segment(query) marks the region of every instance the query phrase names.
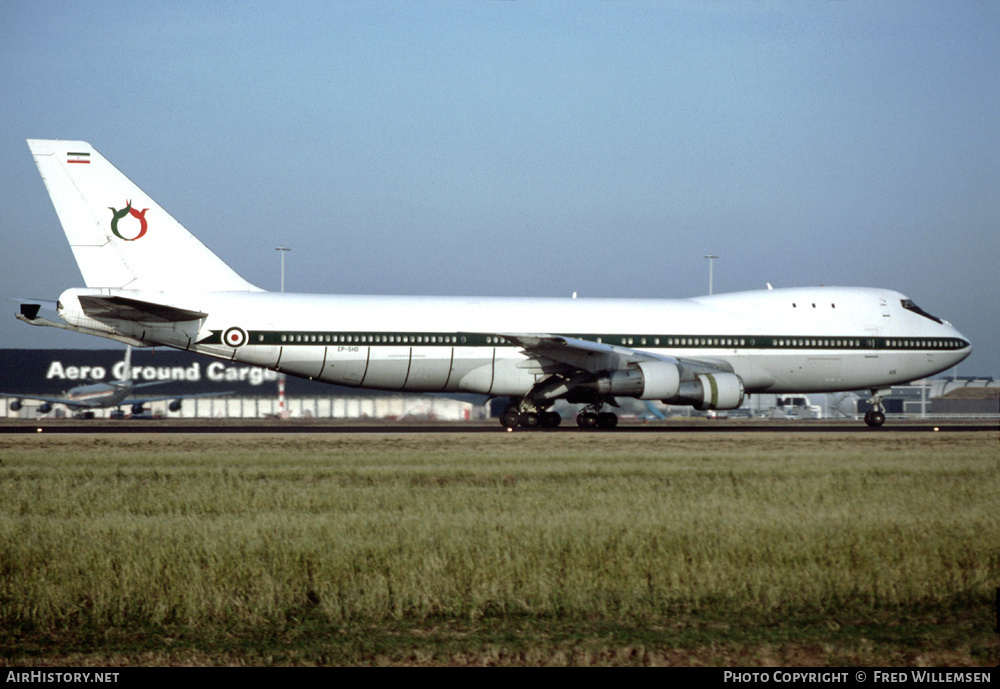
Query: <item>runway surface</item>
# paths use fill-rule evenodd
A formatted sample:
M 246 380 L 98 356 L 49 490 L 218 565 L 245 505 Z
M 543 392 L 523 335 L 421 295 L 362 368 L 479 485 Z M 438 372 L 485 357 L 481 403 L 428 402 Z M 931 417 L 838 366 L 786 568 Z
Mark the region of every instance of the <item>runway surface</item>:
M 67 419 L 19 420 L 0 420 L 0 433 L 16 434 L 35 433 L 91 434 L 104 433 L 214 434 L 227 433 L 301 434 L 314 433 L 406 434 L 427 433 L 507 433 L 498 420 L 458 422 L 443 422 L 331 420 L 213 419 L 108 420 L 104 419 L 86 420 Z M 555 429 L 513 429 L 513 433 L 658 433 L 835 432 L 882 433 L 903 432 L 960 432 L 1000 430 L 997 420 L 944 421 L 940 420 L 889 420 L 882 428 L 868 428 L 863 421 L 713 420 L 698 419 L 639 422 L 623 421 L 616 429 L 598 430 L 583 430 L 570 421 Z

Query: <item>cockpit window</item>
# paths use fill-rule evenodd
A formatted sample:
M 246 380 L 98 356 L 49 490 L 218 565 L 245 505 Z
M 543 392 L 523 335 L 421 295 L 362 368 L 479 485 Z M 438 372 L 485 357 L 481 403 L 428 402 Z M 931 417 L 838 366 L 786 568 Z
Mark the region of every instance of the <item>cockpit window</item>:
M 903 299 L 901 302 L 903 308 L 911 311 L 936 322 L 941 324 L 942 320 L 928 313 L 915 304 L 911 299 Z

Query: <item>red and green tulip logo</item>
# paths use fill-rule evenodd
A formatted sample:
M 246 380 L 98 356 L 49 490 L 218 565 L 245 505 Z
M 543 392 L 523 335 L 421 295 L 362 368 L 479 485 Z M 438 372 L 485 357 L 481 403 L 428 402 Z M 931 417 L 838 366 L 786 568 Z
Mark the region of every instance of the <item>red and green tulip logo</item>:
M 146 234 L 148 227 L 144 214 L 149 209 L 143 209 L 141 212 L 131 207 L 131 202 L 127 201 L 126 207 L 120 210 L 109 207 L 113 214 L 113 218 L 111 222 L 111 229 L 115 236 L 125 241 L 134 241 L 140 239 Z M 133 237 L 125 237 L 119 230 L 119 221 L 129 214 L 138 220 L 140 224 L 139 232 Z

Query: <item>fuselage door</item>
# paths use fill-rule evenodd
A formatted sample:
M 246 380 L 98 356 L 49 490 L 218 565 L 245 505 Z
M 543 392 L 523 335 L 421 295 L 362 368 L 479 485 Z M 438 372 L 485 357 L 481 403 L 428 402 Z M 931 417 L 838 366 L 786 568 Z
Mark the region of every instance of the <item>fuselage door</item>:
M 883 317 L 891 317 L 891 313 L 886 298 L 879 298 L 879 304 L 881 311 Z

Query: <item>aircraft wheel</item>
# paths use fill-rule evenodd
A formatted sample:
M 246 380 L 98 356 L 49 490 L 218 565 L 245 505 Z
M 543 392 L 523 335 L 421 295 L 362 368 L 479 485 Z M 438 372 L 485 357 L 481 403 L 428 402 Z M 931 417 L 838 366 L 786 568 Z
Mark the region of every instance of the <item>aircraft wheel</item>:
M 526 412 L 520 415 L 519 420 L 520 426 L 524 428 L 537 428 L 540 424 L 541 421 L 538 413 L 532 412 Z
M 881 427 L 885 421 L 885 415 L 881 411 L 871 410 L 865 414 L 865 421 L 867 425 L 874 428 Z
M 500 424 L 509 429 L 516 428 L 519 424 L 519 415 L 515 408 L 514 410 L 506 410 L 500 417 Z
M 618 423 L 618 418 L 616 414 L 612 412 L 602 412 L 598 414 L 597 421 L 597 425 L 599 428 L 606 429 L 615 428 Z
M 541 415 L 542 425 L 544 427 L 551 428 L 555 428 L 559 426 L 563 418 L 556 412 L 545 412 Z
M 598 415 L 591 412 L 585 412 L 577 415 L 577 423 L 580 428 L 587 429 L 593 429 L 597 427 L 598 423 Z

